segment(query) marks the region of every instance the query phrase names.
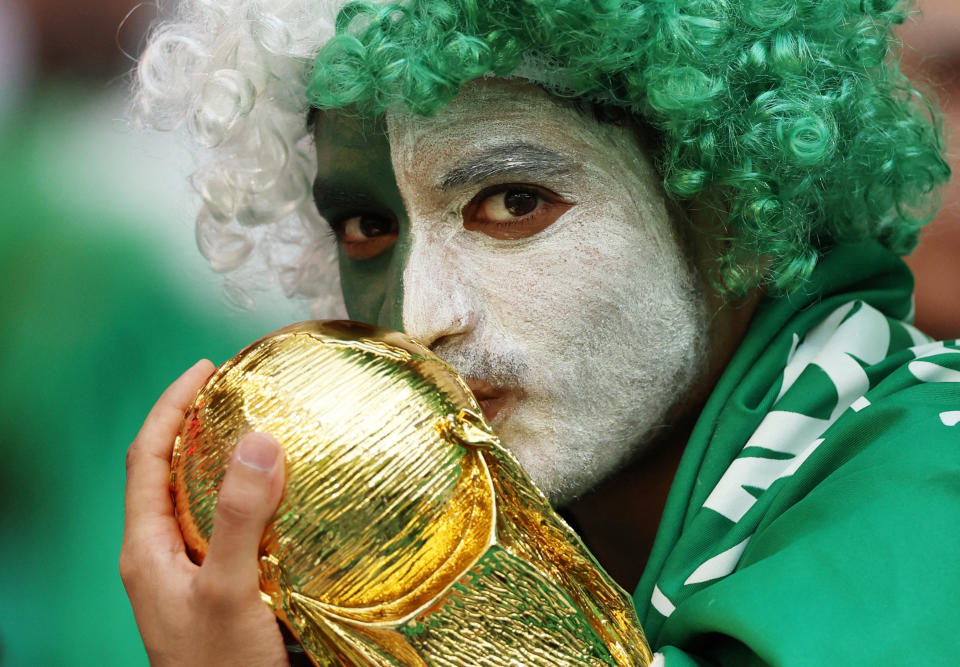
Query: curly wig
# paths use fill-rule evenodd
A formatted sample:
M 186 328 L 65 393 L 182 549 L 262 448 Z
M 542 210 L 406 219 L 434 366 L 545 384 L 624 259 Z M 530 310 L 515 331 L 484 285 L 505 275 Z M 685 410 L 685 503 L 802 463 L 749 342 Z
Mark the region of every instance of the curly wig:
M 899 70 L 893 27 L 905 20 L 908 4 L 897 0 L 411 0 L 394 3 L 360 1 L 347 3 L 285 2 L 268 14 L 260 1 L 187 0 L 183 23 L 160 28 L 140 63 L 141 107 L 153 107 L 151 119 L 167 119 L 171 102 L 201 144 L 220 147 L 223 156 L 206 176 L 195 179 L 205 203 L 202 214 L 220 226 L 235 218 L 243 227 L 274 221 L 297 209 L 314 216 L 303 203 L 311 164 L 303 145 L 305 105 L 326 109 L 350 107 L 352 113 L 377 114 L 398 103 L 419 114 L 432 114 L 453 98 L 462 84 L 480 76 L 520 77 L 534 81 L 556 96 L 622 108 L 659 132 L 657 161 L 669 196 L 710 207 L 722 219 L 708 231 L 725 242 L 714 277 L 722 291 L 735 296 L 759 285 L 780 293 L 801 287 L 822 254 L 836 244 L 873 238 L 900 255 L 910 252 L 936 208 L 936 187 L 949 177 L 938 114 Z

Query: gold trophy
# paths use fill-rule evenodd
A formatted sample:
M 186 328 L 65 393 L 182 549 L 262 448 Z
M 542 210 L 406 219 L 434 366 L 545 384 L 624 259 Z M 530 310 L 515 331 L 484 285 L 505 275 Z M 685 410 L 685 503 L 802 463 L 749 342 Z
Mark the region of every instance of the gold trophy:
M 249 431 L 273 434 L 286 450 L 285 495 L 260 544 L 260 577 L 262 597 L 317 665 L 541 665 L 547 667 L 594 665 L 648 665 L 652 657 L 629 598 L 598 565 L 578 537 L 553 510 L 484 420 L 478 403 L 456 371 L 420 343 L 400 333 L 351 322 L 331 321 L 293 324 L 249 346 L 214 373 L 188 410 L 173 452 L 171 486 L 177 513 L 190 555 L 201 563 L 208 545 L 219 487 L 236 441 Z

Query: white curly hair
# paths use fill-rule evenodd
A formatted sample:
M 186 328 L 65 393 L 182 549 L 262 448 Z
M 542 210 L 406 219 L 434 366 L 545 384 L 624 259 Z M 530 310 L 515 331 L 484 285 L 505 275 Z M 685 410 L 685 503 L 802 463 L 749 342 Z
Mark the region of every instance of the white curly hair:
M 233 299 L 249 306 L 254 302 L 249 293 L 236 285 L 277 280 L 287 295 L 311 301 L 313 317 L 342 315 L 335 245 L 309 195 L 316 161 L 306 120 L 308 105 L 305 94 L 309 72 L 318 50 L 333 34 L 336 15 L 347 0 L 181 0 L 151 31 L 137 66 L 132 115 L 140 125 L 160 130 L 186 128 L 197 157 L 197 168 L 190 181 L 202 200 L 196 221 L 196 243 L 215 271 L 232 275 Z

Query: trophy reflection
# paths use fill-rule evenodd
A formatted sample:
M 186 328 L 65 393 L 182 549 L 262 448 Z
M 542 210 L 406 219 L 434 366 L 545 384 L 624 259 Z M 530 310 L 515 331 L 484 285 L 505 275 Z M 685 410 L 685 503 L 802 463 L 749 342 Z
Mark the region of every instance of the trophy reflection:
M 207 549 L 219 486 L 236 441 L 249 431 L 273 434 L 286 450 L 286 484 L 283 500 L 261 541 L 260 578 L 263 599 L 290 630 L 316 665 L 647 665 L 652 658 L 629 598 L 602 570 L 573 531 L 557 516 L 486 422 L 474 397 L 454 370 L 417 341 L 402 334 L 352 322 L 332 321 L 295 324 L 257 341 L 217 370 L 200 392 L 186 416 L 174 449 L 171 484 L 179 520 L 191 556 L 200 563 Z

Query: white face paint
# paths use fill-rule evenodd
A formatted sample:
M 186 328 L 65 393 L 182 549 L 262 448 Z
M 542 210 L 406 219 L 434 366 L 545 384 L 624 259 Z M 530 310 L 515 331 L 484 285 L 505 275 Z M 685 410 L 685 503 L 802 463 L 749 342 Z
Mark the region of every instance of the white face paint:
M 583 492 L 625 463 L 688 400 L 694 385 L 706 375 L 707 295 L 671 218 L 657 172 L 629 129 L 598 123 L 574 109 L 556 103 L 539 88 L 525 82 L 483 79 L 466 86 L 455 100 L 432 119 L 392 110 L 387 118 L 391 160 L 409 221 L 409 251 L 402 277 L 402 320 L 405 331 L 423 341 L 460 371 L 476 389 L 499 435 L 551 501 L 560 504 Z M 548 227 L 526 238 L 499 238 L 464 227 L 463 208 L 487 187 L 508 183 L 535 185 L 574 203 Z M 556 154 L 569 168 L 560 171 L 544 162 L 545 150 Z M 486 164 L 470 166 L 481 156 Z

